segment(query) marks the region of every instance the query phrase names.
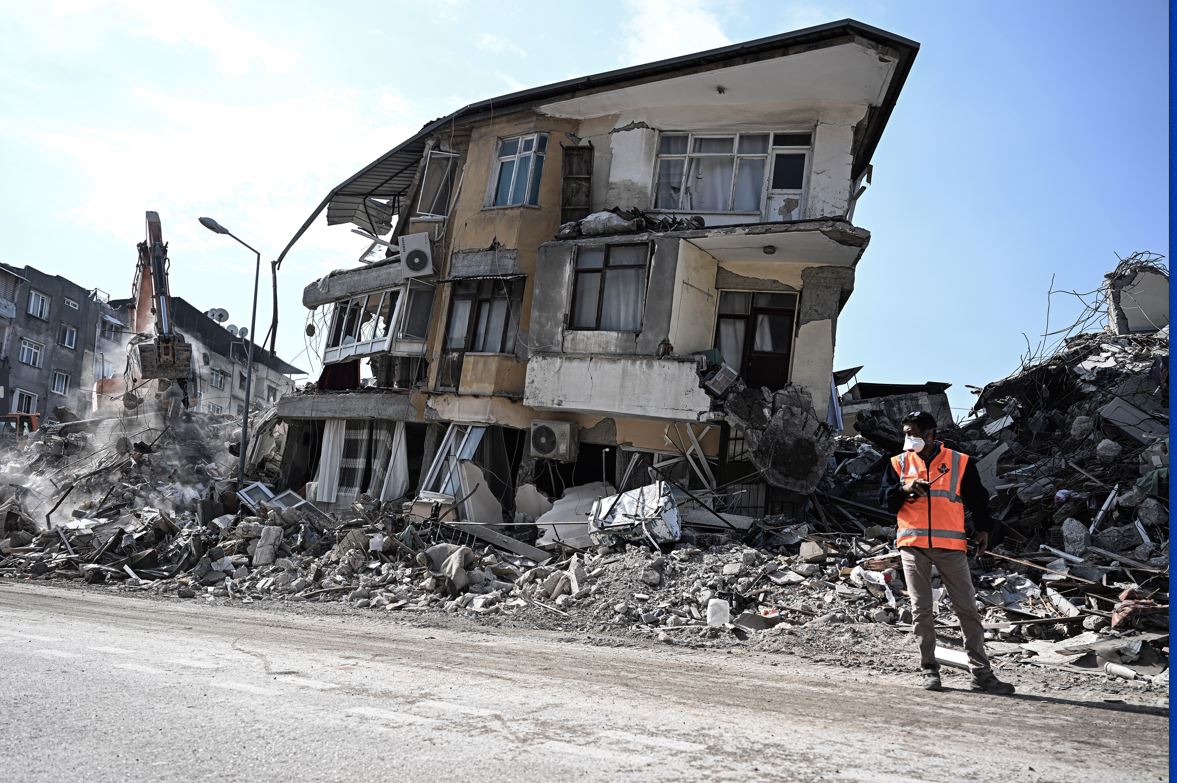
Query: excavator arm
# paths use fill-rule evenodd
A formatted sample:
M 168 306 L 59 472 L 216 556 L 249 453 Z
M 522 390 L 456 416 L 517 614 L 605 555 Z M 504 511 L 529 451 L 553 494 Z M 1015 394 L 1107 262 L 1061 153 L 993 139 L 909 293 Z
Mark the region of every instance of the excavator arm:
M 141 333 L 131 346 L 139 379 L 158 379 L 187 380 L 192 366 L 192 347 L 174 328 L 168 273 L 167 244 L 163 242 L 161 224 L 158 213 L 149 210 L 146 214 L 147 232 L 146 240 L 138 245 L 138 265 L 136 277 L 136 308 L 148 307 L 154 316 L 154 336 L 150 337 L 142 333 L 146 326 L 146 313 L 136 313 L 136 327 Z

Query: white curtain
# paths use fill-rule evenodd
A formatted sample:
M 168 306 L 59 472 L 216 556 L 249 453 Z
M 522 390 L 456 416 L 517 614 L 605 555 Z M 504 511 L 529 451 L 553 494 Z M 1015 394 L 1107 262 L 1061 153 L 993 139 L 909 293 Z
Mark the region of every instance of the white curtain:
M 645 282 L 645 268 L 607 269 L 604 290 L 604 300 L 601 305 L 600 329 L 606 331 L 640 331 Z
M 409 475 L 404 422 L 398 421 L 395 425 L 390 455 L 379 497 L 381 501 L 395 500 L 402 497 L 407 493 L 409 486 Z
M 686 209 L 702 211 L 727 211 L 732 182 L 733 164 L 733 157 L 691 158 L 687 176 L 688 202 Z
M 742 357 L 745 335 L 746 323 L 745 319 L 727 318 L 719 318 L 719 349 L 726 363 L 739 373 L 742 366 Z
M 739 160 L 735 188 L 733 209 L 736 211 L 759 212 L 761 208 L 761 198 L 763 190 L 765 166 L 766 161 L 762 158 L 743 158 Z
M 314 500 L 326 503 L 335 503 L 339 482 L 339 472 L 342 461 L 346 427 L 346 419 L 330 419 L 325 422 L 318 469 L 315 477 L 316 489 Z

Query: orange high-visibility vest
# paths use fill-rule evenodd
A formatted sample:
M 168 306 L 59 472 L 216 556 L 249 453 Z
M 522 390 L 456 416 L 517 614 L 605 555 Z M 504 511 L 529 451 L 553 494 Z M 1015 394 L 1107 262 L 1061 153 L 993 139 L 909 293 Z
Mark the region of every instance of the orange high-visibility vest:
M 967 539 L 965 531 L 965 507 L 959 494 L 968 455 L 942 447 L 928 465 L 917 453 L 904 451 L 890 460 L 902 483 L 916 478 L 931 482 L 928 497 L 906 500 L 897 513 L 898 526 L 896 543 L 898 547 L 941 548 L 967 551 Z

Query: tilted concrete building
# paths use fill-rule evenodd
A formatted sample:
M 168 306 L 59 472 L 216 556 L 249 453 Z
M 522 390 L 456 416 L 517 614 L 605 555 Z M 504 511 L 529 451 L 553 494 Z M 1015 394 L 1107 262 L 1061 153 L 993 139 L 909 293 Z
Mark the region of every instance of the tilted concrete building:
M 322 504 L 342 504 L 364 491 L 389 499 L 431 492 L 471 498 L 461 505 L 467 516 L 513 515 L 516 488 L 529 482 L 554 498 L 571 486 L 600 481 L 624 489 L 647 483 L 651 466 L 685 486 L 726 496 L 726 508 L 749 514 L 772 512 L 777 496 L 749 460 L 743 433 L 725 410 L 724 395 L 733 371 L 749 386 L 807 392 L 815 416 L 824 422 L 837 402 L 831 379 L 837 317 L 850 294 L 870 233 L 852 222 L 855 205 L 871 177 L 871 159 L 916 55 L 917 43 L 857 22 L 845 21 L 519 92 L 467 106 L 428 125 L 331 191 L 287 246 L 278 262 L 325 209 L 329 224 L 354 224 L 376 236 L 367 262 L 312 282 L 303 293 L 326 366 L 315 390 L 283 397 L 278 413 L 292 428 L 283 479 Z M 371 362 L 372 385 L 361 387 L 360 362 Z

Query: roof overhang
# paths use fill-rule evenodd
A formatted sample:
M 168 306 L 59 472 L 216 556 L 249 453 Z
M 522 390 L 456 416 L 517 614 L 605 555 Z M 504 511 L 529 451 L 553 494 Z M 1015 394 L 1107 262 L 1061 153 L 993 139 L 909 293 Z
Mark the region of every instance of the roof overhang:
M 821 81 L 830 83 L 837 94 L 856 97 L 872 95 L 852 168 L 852 177 L 857 177 L 866 169 L 920 46 L 916 42 L 857 21 L 848 19 L 697 53 L 537 87 L 474 103 L 426 125 L 422 130 L 333 189 L 292 237 L 275 262 L 277 266 L 323 210 L 330 208 L 336 222 L 370 221 L 364 209 L 370 198 L 391 200 L 394 204 L 407 195 L 431 135 L 439 129 L 456 122 L 523 109 L 554 111 L 561 106 L 570 107 L 581 101 L 609 102 L 607 94 L 648 84 L 643 94 L 660 91 L 659 85 L 673 84 L 673 91 L 693 94 L 706 85 L 714 94 L 718 70 L 736 78 L 738 89 L 766 100 L 802 100 L 802 91 L 813 87 L 754 84 L 755 79 L 767 74 L 773 79 L 795 80 L 823 65 L 847 69 L 847 73 L 821 73 Z M 775 70 L 755 64 L 784 57 L 792 59 Z M 869 63 L 868 50 L 878 62 Z M 831 54 L 819 54 L 823 49 L 834 49 Z

